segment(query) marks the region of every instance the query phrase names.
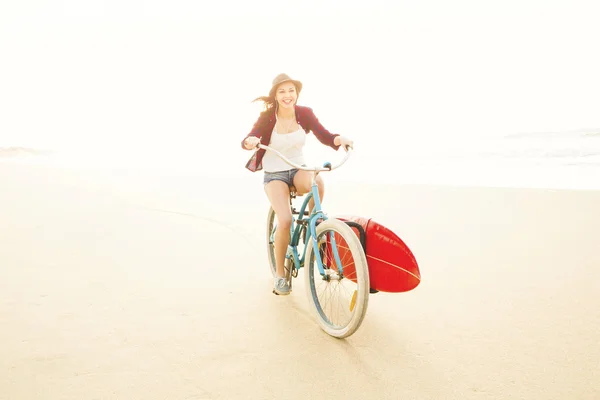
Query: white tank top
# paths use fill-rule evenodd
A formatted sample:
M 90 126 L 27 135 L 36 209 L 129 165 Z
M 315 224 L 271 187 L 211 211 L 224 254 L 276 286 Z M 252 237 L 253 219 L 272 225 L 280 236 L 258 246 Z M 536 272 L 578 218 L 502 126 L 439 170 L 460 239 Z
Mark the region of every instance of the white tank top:
M 283 134 L 277 133 L 273 128 L 269 146 L 280 152 L 283 155 L 293 162 L 300 165 L 305 164 L 303 150 L 306 140 L 306 133 L 304 129 L 299 126 L 299 129 L 291 133 Z M 262 162 L 263 168 L 265 172 L 272 172 L 291 170 L 293 167 L 285 162 L 276 154 L 270 151 L 266 151 L 263 157 Z

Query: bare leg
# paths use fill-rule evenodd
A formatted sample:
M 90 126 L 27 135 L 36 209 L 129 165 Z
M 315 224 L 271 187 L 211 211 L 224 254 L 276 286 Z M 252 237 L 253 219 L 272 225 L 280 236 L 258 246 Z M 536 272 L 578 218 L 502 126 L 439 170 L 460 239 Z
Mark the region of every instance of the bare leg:
M 285 256 L 290 238 L 290 232 L 292 216 L 289 204 L 289 196 L 290 194 L 288 185 L 284 181 L 274 180 L 265 185 L 265 191 L 277 218 L 277 228 L 275 236 L 275 241 L 276 275 L 280 277 L 285 277 L 284 266 Z
M 294 185 L 299 195 L 305 194 L 311 191 L 313 172 L 299 170 L 294 177 Z M 324 195 L 324 191 L 325 193 L 323 178 L 319 175 L 317 175 L 316 181 L 318 189 L 320 201 L 323 202 Z M 314 205 L 314 198 L 310 198 L 308 206 L 309 206 L 309 212 L 312 212 Z

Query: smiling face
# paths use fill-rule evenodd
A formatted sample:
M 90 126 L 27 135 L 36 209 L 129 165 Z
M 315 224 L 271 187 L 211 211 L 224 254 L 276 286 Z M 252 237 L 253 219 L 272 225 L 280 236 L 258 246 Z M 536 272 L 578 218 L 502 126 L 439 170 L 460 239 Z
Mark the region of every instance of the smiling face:
M 285 109 L 294 107 L 298 97 L 297 91 L 295 85 L 291 82 L 284 82 L 278 86 L 275 92 L 275 98 L 277 102 L 279 107 Z

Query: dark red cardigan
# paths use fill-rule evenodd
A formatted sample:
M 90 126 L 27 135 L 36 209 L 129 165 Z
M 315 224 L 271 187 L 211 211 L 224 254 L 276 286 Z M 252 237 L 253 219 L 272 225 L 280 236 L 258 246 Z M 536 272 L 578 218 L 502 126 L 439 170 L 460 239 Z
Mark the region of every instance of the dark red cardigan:
M 323 127 L 310 107 L 295 105 L 295 113 L 298 124 L 305 130 L 307 134 L 312 131 L 318 140 L 325 145 L 329 146 L 337 151 L 341 147 L 334 144 L 334 138 L 340 134 L 333 134 Z M 269 146 L 272 132 L 276 123 L 275 110 L 272 109 L 261 113 L 249 134 L 243 138 L 241 145 L 245 150 L 244 140 L 251 136 L 259 137 L 261 144 Z M 266 150 L 258 149 L 246 164 L 246 168 L 253 172 L 262 170 L 262 159 Z

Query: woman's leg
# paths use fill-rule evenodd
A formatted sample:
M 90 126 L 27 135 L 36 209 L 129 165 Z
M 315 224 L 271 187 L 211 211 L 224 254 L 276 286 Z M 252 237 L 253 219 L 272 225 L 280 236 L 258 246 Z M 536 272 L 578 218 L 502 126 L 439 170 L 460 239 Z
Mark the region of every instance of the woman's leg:
M 313 172 L 307 171 L 299 170 L 294 177 L 293 182 L 295 187 L 298 194 L 301 195 L 305 194 L 311 191 L 312 187 L 312 182 Z M 318 189 L 319 197 L 322 204 L 324 195 L 324 182 L 321 175 L 317 175 L 316 181 Z M 314 205 L 314 200 L 312 197 L 309 203 L 309 212 L 313 211 Z
M 290 229 L 292 220 L 292 216 L 289 203 L 290 190 L 288 184 L 280 180 L 273 180 L 265 185 L 265 191 L 277 218 L 277 228 L 275 236 L 275 241 L 276 275 L 279 277 L 284 277 L 284 266 L 285 256 L 290 238 Z

